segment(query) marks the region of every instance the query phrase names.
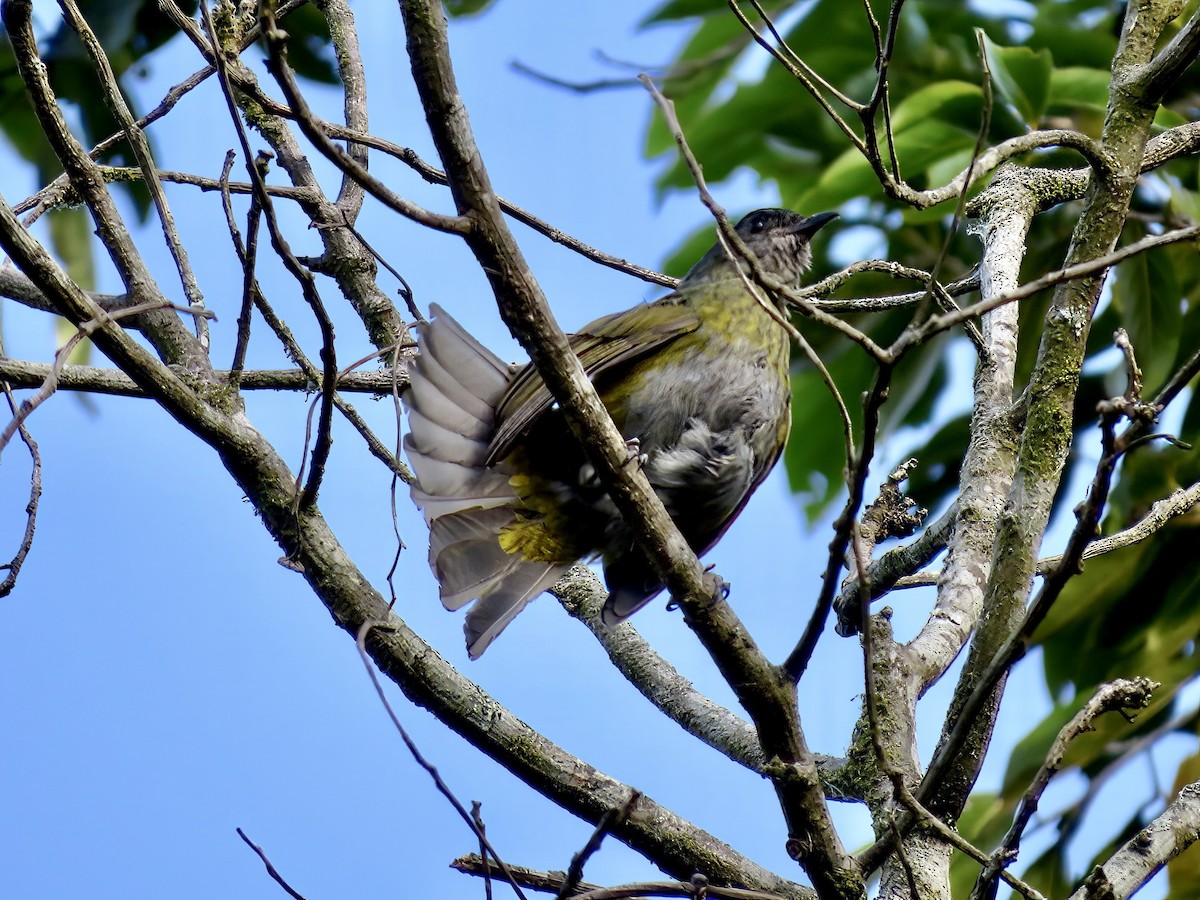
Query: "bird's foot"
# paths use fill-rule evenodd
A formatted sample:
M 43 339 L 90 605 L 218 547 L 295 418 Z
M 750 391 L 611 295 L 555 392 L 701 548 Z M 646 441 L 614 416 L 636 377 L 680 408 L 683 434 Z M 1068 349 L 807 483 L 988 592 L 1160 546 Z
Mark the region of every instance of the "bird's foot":
M 640 439 L 636 437 L 632 437 L 626 441 L 627 457 L 625 461 L 625 466 L 636 461 L 638 468 L 644 467 L 648 459 L 648 455 L 640 453 Z
M 594 466 L 590 463 L 584 463 L 580 468 L 578 476 L 578 484 L 584 488 L 599 488 L 600 480 Z M 627 457 L 623 464 L 628 465 L 635 461 L 640 469 L 644 465 L 649 457 L 640 453 L 640 441 L 637 437 L 626 440 Z
M 730 584 L 714 571 L 715 565 L 711 564 L 705 568 L 704 577 L 704 581 L 710 592 L 710 595 L 714 601 L 724 601 L 728 599 L 731 588 Z

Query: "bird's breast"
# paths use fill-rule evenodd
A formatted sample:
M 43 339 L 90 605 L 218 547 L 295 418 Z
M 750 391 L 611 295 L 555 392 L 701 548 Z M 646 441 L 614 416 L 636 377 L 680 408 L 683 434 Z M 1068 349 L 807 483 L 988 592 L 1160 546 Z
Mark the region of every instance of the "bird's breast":
M 676 444 L 691 419 L 701 421 L 715 433 L 742 429 L 757 452 L 761 442 L 763 455 L 775 453 L 780 425 L 787 422 L 790 396 L 786 334 L 774 324 L 783 340 L 751 340 L 741 336 L 713 338 L 703 329 L 676 342 L 666 351 L 639 363 L 609 389 L 600 392 L 610 410 L 624 411 L 618 424 L 627 438 L 638 438 L 643 453 Z

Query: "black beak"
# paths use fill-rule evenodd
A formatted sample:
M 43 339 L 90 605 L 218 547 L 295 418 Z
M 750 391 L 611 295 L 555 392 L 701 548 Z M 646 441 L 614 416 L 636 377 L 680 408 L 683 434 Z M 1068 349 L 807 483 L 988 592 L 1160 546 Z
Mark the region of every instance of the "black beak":
M 806 218 L 794 227 L 794 233 L 807 237 L 811 237 L 820 229 L 838 216 L 837 212 L 823 212 Z

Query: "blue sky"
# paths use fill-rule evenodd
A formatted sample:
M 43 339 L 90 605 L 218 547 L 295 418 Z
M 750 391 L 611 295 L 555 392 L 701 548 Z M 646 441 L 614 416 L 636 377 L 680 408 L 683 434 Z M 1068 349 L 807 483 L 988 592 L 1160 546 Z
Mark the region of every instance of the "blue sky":
M 16 592 L 0 605 L 0 895 L 13 897 L 280 896 L 233 830 L 242 826 L 298 890 L 310 897 L 480 896 L 479 886 L 445 866 L 476 843 L 404 750 L 373 693 L 354 647 L 299 578 L 276 563 L 279 553 L 213 455 L 147 401 L 99 398 L 90 406 L 61 393 L 29 420 L 46 462 L 39 534 Z M 707 216 L 690 194 L 657 199 L 651 184 L 660 162 L 646 162 L 640 152 L 651 103 L 640 89 L 579 96 L 537 84 L 509 69 L 512 59 L 569 78 L 613 77 L 592 52 L 648 64 L 667 61 L 683 36 L 675 29 L 636 30 L 643 3 L 550 4 L 505 0 L 481 18 L 453 23 L 451 37 L 459 82 L 497 191 L 583 240 L 652 267 Z M 781 872 L 793 874 L 770 786 L 682 735 L 611 671 L 595 640 L 546 596 L 531 606 L 476 664 L 466 661 L 459 616 L 442 611 L 426 564 L 424 525 L 402 495 L 400 529 L 409 546 L 397 572 L 398 612 L 456 665 L 550 738 Z M 824 561 L 825 530 L 810 535 L 778 471 L 709 558 L 733 587 L 732 601 L 772 658 L 784 656 L 806 621 Z M 592 829 L 543 800 L 391 690 L 391 698 L 413 736 L 463 801 L 481 800 L 490 837 L 509 863 L 562 870 Z M 359 228 L 409 281 L 421 306 L 440 302 L 502 356 L 521 358 L 497 316 L 486 284 L 462 242 L 413 227 L 369 201 Z M 381 591 L 394 549 L 387 474 L 340 421 L 321 508 L 357 562 Z M 397 12 L 392 4 L 358 4 L 374 131 L 434 159 L 412 91 Z M 602 269 L 517 226 L 518 237 L 564 328 L 659 294 L 642 282 Z M 216 197 L 187 188 L 168 188 L 208 302 L 221 318 L 214 328 L 214 359 L 228 366 L 241 286 Z M 820 752 L 842 753 L 855 717 L 862 669 L 857 645 L 829 634 L 818 650 L 800 701 L 810 744 Z M 154 135 L 160 167 L 216 175 L 234 138 L 214 84 L 191 95 Z M 659 602 L 636 619 L 644 636 L 720 702 L 734 702 L 680 619 Z M 253 395 L 247 413 L 295 466 L 300 461 L 306 409 L 303 397 Z M 56 340 L 47 318 L 5 303 L 3 325 L 9 356 L 49 361 Z M 11 447 L 0 471 L 0 547 L 15 546 L 27 489 L 24 451 Z M 143 110 L 199 64 L 190 46 L 178 41 L 157 56 L 136 91 Z M 1000 741 L 1023 735 L 1046 702 L 1035 665 L 1027 665 L 1011 687 L 1024 698 L 1004 708 Z M 587 880 L 610 883 L 657 875 L 642 859 L 610 839 L 586 870 Z M 372 169 L 398 191 L 438 209 L 450 210 L 449 195 L 375 155 Z M 315 335 L 293 285 L 264 263 L 269 298 L 312 348 Z M 744 176 L 716 191 L 733 213 L 777 201 Z M 35 188 L 29 174 L 0 148 L 0 192 L 11 204 Z M 336 310 L 340 358 L 348 361 L 371 351 L 351 313 Z M 180 295 L 161 239 L 152 226 L 140 238 L 161 285 Z M 850 847 L 868 839 L 867 817 L 855 808 L 834 809 Z M 898 629 L 917 627 L 926 602 L 916 592 L 896 597 Z M 363 399 L 355 403 L 387 440 L 394 427 L 390 404 Z M 285 362 L 259 322 L 251 364 L 272 368 Z M 296 252 L 316 252 L 315 237 L 288 213 Z M 313 89 L 312 99 L 332 118 L 339 102 L 334 90 Z M 924 719 L 922 752 L 928 755 L 940 724 L 936 710 Z M 338 307 L 338 292 L 325 281 L 326 303 Z M 887 464 L 904 455 L 899 446 L 885 448 Z M 944 707 L 947 682 L 928 705 Z M 985 776 L 996 783 L 1004 753 Z M 119 289 L 107 270 L 99 288 Z

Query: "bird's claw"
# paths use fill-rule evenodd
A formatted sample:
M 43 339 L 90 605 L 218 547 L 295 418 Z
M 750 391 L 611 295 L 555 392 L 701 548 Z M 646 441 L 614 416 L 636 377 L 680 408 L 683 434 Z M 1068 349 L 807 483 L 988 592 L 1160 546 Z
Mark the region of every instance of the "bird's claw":
M 623 464 L 626 466 L 635 461 L 639 468 L 643 467 L 648 459 L 647 455 L 639 453 L 640 449 L 640 440 L 635 437 L 626 441 L 627 456 Z M 581 487 L 596 487 L 600 486 L 600 479 L 593 464 L 585 462 L 579 469 L 578 481 Z
M 709 589 L 711 598 L 715 601 L 724 601 L 728 599 L 731 588 L 730 584 L 719 575 L 714 572 L 715 565 L 710 565 L 705 568 L 704 578 L 706 585 Z
M 625 466 L 636 461 L 638 468 L 644 467 L 648 459 L 648 455 L 640 453 L 640 439 L 636 437 L 632 437 L 626 441 L 627 457 L 625 461 Z

